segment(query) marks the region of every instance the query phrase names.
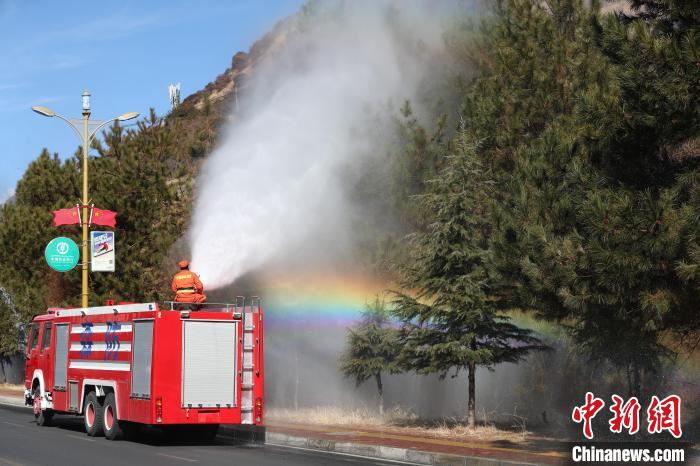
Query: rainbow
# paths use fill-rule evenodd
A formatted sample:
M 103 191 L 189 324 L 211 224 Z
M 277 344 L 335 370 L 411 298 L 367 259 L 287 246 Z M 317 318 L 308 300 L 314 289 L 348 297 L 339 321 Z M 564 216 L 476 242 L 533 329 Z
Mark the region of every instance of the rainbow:
M 387 281 L 379 280 L 361 272 L 347 271 L 343 273 L 315 271 L 309 274 L 297 274 L 288 277 L 280 276 L 270 276 L 263 278 L 259 293 L 263 298 L 263 304 L 266 314 L 266 325 L 268 330 L 287 328 L 297 328 L 309 330 L 340 329 L 351 326 L 359 319 L 362 309 L 377 296 L 384 297 L 388 302 L 391 298 L 386 290 L 397 289 L 396 285 Z M 518 311 L 509 312 L 514 324 L 531 329 L 545 338 L 557 339 L 564 330 L 558 325 L 535 318 L 532 314 Z M 685 372 L 697 376 L 700 372 L 700 348 L 693 353 L 680 358 L 679 367 Z
M 261 293 L 264 298 L 263 305 L 267 316 L 266 321 L 268 326 L 290 326 L 317 327 L 347 327 L 357 321 L 364 306 L 378 295 L 382 295 L 389 287 L 388 283 L 371 279 L 358 273 L 332 274 L 318 274 L 302 276 L 265 278 Z

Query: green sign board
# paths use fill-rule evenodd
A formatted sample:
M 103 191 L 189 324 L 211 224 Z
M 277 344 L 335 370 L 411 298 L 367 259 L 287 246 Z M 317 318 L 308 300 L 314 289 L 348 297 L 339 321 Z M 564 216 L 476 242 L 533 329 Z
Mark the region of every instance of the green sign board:
M 63 237 L 57 237 L 49 242 L 45 250 L 45 258 L 49 266 L 53 269 L 59 272 L 65 272 L 74 268 L 77 264 L 79 260 L 79 250 L 77 244 L 69 238 Z

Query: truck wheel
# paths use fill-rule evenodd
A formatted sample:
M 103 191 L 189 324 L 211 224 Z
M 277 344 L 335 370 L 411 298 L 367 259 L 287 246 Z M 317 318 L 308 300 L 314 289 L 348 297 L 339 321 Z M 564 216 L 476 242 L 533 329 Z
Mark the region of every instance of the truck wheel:
M 50 410 L 45 410 L 41 409 L 41 401 L 40 390 L 38 387 L 33 390 L 33 407 L 35 418 L 37 425 L 42 426 L 50 426 L 52 422 L 53 412 Z
M 103 408 L 98 399 L 94 391 L 90 391 L 86 397 L 83 408 L 85 429 L 88 435 L 92 437 L 103 435 L 102 424 Z
M 104 409 L 102 419 L 105 437 L 110 440 L 118 440 L 124 437 L 123 421 L 119 421 L 117 415 L 116 403 L 114 393 L 110 392 L 106 396 L 104 403 Z

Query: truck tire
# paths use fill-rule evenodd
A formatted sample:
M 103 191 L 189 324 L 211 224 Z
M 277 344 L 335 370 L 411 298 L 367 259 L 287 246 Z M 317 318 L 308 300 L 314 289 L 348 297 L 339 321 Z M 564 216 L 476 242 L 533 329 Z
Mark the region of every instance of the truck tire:
M 124 422 L 119 420 L 117 416 L 116 400 L 113 392 L 111 392 L 106 395 L 103 408 L 102 424 L 105 437 L 110 440 L 118 440 L 123 438 L 125 433 Z
M 88 435 L 92 437 L 103 435 L 103 424 L 102 420 L 103 414 L 103 406 L 99 401 L 94 391 L 90 391 L 87 395 L 85 399 L 83 411 L 85 428 Z
M 42 426 L 49 426 L 52 424 L 53 412 L 47 409 L 48 410 L 41 409 L 41 400 L 40 391 L 39 387 L 36 387 L 33 392 L 34 404 L 33 402 L 35 419 L 37 425 Z

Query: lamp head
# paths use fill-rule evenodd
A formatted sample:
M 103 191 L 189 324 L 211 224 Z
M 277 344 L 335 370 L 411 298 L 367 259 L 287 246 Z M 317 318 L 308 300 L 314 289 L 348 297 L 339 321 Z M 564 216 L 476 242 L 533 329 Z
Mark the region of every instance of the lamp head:
M 117 117 L 118 122 L 119 121 L 124 121 L 129 120 L 135 118 L 139 116 L 139 113 L 137 112 L 130 112 Z
M 89 91 L 85 90 L 82 95 L 82 107 L 84 112 L 89 112 L 90 110 L 90 95 Z
M 56 115 L 55 112 L 46 107 L 40 106 L 31 106 L 32 110 L 37 113 L 44 116 L 48 117 L 52 117 Z

